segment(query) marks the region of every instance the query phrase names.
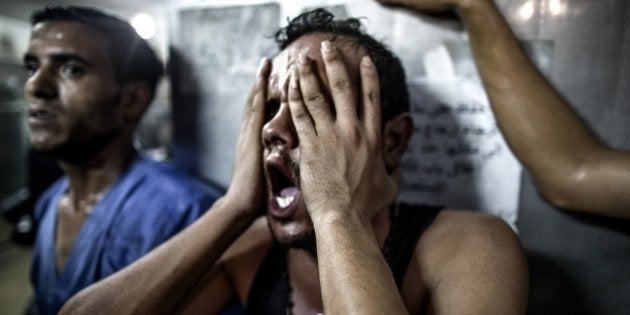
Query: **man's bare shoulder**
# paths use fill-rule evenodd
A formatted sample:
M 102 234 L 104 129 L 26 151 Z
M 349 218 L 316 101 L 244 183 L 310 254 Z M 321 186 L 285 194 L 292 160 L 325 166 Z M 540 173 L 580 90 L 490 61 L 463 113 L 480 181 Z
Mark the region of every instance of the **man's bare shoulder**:
M 468 211 L 449 209 L 443 209 L 436 217 L 424 234 L 421 240 L 429 243 L 438 242 L 444 245 L 450 245 L 454 246 L 463 245 L 491 245 L 506 240 L 505 238 L 514 239 L 516 235 L 506 222 L 499 217 L 474 211 Z
M 499 254 L 509 248 L 519 254 L 521 249 L 519 240 L 513 230 L 501 218 L 478 212 L 447 209 L 443 209 L 436 217 L 432 223 L 423 234 L 418 244 L 419 251 L 415 251 L 429 263 L 434 263 L 439 265 L 456 263 L 460 260 L 469 260 L 475 258 L 483 258 L 487 255 Z
M 506 314 L 520 313 L 526 300 L 528 281 L 527 265 L 519 239 L 513 230 L 501 218 L 477 212 L 446 209 L 441 211 L 419 240 L 415 253 L 415 265 L 420 269 L 425 287 L 431 292 L 431 304 L 434 309 L 447 310 L 457 313 L 469 307 L 482 310 L 499 309 L 507 311 Z M 455 298 L 462 303 L 448 303 Z M 494 299 L 502 297 L 501 303 L 497 303 Z

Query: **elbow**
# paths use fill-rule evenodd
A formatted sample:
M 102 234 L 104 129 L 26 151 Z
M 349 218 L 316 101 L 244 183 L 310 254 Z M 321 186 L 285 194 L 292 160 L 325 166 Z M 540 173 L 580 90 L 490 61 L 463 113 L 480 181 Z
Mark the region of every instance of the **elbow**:
M 540 196 L 548 203 L 554 207 L 559 208 L 565 210 L 571 210 L 575 208 L 575 197 L 569 192 L 564 191 L 563 189 L 553 188 L 547 188 L 539 187 L 537 190 Z
M 583 172 L 575 171 L 573 172 L 564 172 L 562 176 L 544 177 L 533 178 L 535 186 L 539 195 L 549 204 L 557 208 L 565 210 L 578 210 L 582 201 L 585 196 L 581 188 L 584 186 L 585 176 Z
M 595 150 L 577 163 L 556 163 L 553 167 L 549 167 L 542 171 L 530 173 L 538 192 L 548 203 L 557 208 L 582 213 L 626 219 L 630 217 L 628 206 L 630 199 L 627 188 L 630 184 L 629 157 L 626 152 L 607 150 Z
M 577 170 L 570 173 L 566 173 L 562 176 L 557 177 L 556 180 L 543 182 L 539 182 L 535 181 L 536 188 L 540 196 L 549 204 L 554 207 L 562 210 L 580 212 L 590 212 L 594 199 L 591 194 L 593 190 L 592 183 L 589 183 L 589 177 L 583 172 Z
M 547 202 L 553 206 L 560 209 L 577 211 L 589 205 L 592 192 L 597 189 L 592 185 L 597 182 L 597 175 L 601 170 L 601 150 L 588 150 L 588 153 L 574 154 L 572 158 L 568 159 L 553 159 L 554 163 L 549 165 L 543 169 L 538 169 L 530 173 L 533 179 L 536 188 L 540 196 Z

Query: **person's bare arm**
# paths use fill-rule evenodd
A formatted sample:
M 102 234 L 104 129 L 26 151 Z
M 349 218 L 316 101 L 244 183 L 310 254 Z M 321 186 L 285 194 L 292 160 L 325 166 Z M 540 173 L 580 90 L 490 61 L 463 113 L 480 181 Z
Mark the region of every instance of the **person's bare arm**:
M 226 249 L 251 223 L 259 215 L 264 199 L 262 164 L 261 130 L 264 119 L 266 80 L 271 64 L 265 59 L 262 64 L 246 105 L 241 130 L 237 144 L 233 178 L 226 195 L 217 200 L 203 216 L 187 228 L 134 263 L 109 277 L 81 291 L 66 303 L 60 314 L 172 314 L 176 308 L 186 309 L 178 305 L 203 277 L 214 277 L 223 284 L 216 287 L 225 287 L 225 278 L 209 271 Z M 219 302 L 227 299 L 220 294 L 230 294 L 219 290 L 216 297 L 208 297 Z
M 420 268 L 430 291 L 430 309 L 432 314 L 506 314 L 524 314 L 526 310 L 528 290 L 528 273 L 526 259 L 517 237 L 507 224 L 499 218 L 472 212 L 447 210 L 443 210 L 422 237 L 416 252 L 423 257 L 420 261 Z
M 373 217 L 395 199 L 396 190 L 391 177 L 386 171 L 381 150 L 380 106 L 378 78 L 374 66 L 368 57 L 363 57 L 360 67 L 361 85 L 363 89 L 362 103 L 357 104 L 352 91 L 353 87 L 337 49 L 329 41 L 322 44 L 322 55 L 334 105 L 336 117 L 332 113 L 310 65 L 304 62 L 292 69 L 288 95 L 290 109 L 299 139 L 301 156 L 300 163 L 301 187 L 308 212 L 313 222 L 316 236 L 317 255 L 324 310 L 325 314 L 405 314 L 406 310 L 391 273 L 381 252 L 371 222 Z
M 532 176 L 538 189 L 545 198 L 560 208 L 620 218 L 630 219 L 630 156 L 629 152 L 609 148 L 596 137 L 571 107 L 541 74 L 527 57 L 510 27 L 492 0 L 380 0 L 383 4 L 403 6 L 418 12 L 436 13 L 446 10 L 455 10 L 467 28 L 476 63 L 498 123 L 510 147 Z
M 220 257 L 225 250 L 240 234 L 248 225 L 251 219 L 236 215 L 233 208 L 225 197 L 217 201 L 207 213 L 189 227 L 129 266 L 79 292 L 66 303 L 60 313 L 69 314 L 172 314 L 189 291 L 193 289 Z M 226 301 L 225 297 L 211 298 L 215 300 Z M 220 281 L 220 275 L 214 275 Z

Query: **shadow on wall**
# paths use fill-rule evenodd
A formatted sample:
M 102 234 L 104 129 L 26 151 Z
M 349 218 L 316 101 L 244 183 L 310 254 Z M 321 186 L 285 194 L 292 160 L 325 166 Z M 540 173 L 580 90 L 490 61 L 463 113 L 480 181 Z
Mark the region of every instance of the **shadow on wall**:
M 627 293 L 630 288 L 630 269 L 628 269 L 630 242 L 630 222 L 591 215 L 575 213 L 553 207 L 542 200 L 533 198 L 539 194 L 534 188 L 530 176 L 525 176 L 522 199 L 526 201 L 520 210 L 518 225 L 521 239 L 527 255 L 530 269 L 530 290 L 528 314 L 537 315 L 576 314 L 593 315 L 630 314 L 630 301 Z
M 566 214 L 574 219 L 581 222 L 581 223 L 599 227 L 606 230 L 615 231 L 626 236 L 630 236 L 630 221 L 606 217 L 583 213 L 576 213 L 570 212 Z
M 527 314 L 533 315 L 546 314 L 596 314 L 586 308 L 587 304 L 584 302 L 587 294 L 579 291 L 579 287 L 566 272 L 566 269 L 555 263 L 552 259 L 546 258 L 543 254 L 530 251 L 526 253 L 529 266 L 530 278 L 530 289 Z
M 198 119 L 201 105 L 198 79 L 190 61 L 186 60 L 185 54 L 179 52 L 176 48 L 171 46 L 169 49 L 169 54 L 170 58 L 167 65 L 167 72 L 170 78 L 171 90 L 172 109 L 173 137 L 172 141 L 173 149 L 173 163 L 180 169 L 190 174 L 199 174 L 200 160 L 199 146 L 200 138 L 198 128 Z

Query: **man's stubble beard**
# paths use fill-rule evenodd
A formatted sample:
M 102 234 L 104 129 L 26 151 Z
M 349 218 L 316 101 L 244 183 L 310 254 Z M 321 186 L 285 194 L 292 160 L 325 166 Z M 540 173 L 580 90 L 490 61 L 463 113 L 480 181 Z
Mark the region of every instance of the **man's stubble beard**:
M 316 238 L 314 230 L 312 228 L 292 236 L 288 239 L 281 240 L 277 236 L 268 219 L 268 227 L 270 230 L 275 241 L 284 247 L 290 249 L 298 249 L 307 251 L 316 254 Z M 299 163 L 294 161 L 288 154 L 282 154 L 285 165 L 288 165 L 291 170 L 293 178 L 299 181 L 300 179 L 300 172 Z M 300 183 L 294 183 L 296 186 Z M 264 175 L 269 178 L 268 174 Z M 283 226 L 283 223 L 279 224 Z
M 312 229 L 304 231 L 296 235 L 283 239 L 278 238 L 274 230 L 268 220 L 268 226 L 270 230 L 275 241 L 284 247 L 288 249 L 295 249 L 304 250 L 316 254 L 316 236 L 314 230 Z

